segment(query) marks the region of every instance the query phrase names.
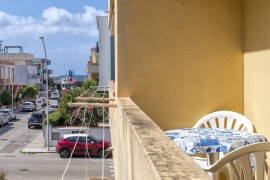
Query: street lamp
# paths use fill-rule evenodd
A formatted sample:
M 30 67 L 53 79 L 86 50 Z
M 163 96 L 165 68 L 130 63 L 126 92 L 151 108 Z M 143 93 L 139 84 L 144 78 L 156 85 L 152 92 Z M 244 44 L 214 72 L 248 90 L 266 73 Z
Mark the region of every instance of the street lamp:
M 47 117 L 46 115 L 47 119 L 47 149 L 49 152 L 49 121 L 48 117 L 49 113 L 48 114 L 49 110 L 49 106 L 48 93 L 48 73 L 47 60 L 46 47 L 45 49 L 44 37 L 42 36 L 40 37 L 38 37 L 42 40 L 45 56 L 45 60 L 46 76 L 46 97 L 47 101 L 46 99 L 47 103 L 46 105 L 47 107 Z
M 14 89 L 13 87 L 14 85 L 14 67 L 12 70 L 12 109 L 11 107 L 12 111 L 12 115 L 14 115 L 14 107 L 13 109 L 14 103 L 13 104 L 14 101 L 14 91 L 13 93 Z

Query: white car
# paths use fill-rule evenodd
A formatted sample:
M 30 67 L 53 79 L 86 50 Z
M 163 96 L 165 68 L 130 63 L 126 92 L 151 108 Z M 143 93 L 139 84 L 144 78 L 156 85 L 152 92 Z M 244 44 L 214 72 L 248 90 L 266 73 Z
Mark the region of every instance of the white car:
M 3 125 L 9 123 L 9 119 L 7 113 L 0 112 L 0 126 L 3 127 Z
M 43 101 L 42 107 L 43 106 L 45 106 L 47 104 L 46 97 L 40 97 Z
M 57 111 L 57 110 L 59 107 L 59 105 L 57 104 L 50 104 L 49 107 L 49 113 L 56 111 Z
M 52 92 L 50 98 L 51 99 L 59 99 L 60 97 L 59 93 L 57 92 Z
M 24 102 L 22 106 L 22 111 L 34 111 L 35 110 L 35 106 L 33 102 Z
M 8 108 L 4 109 L 1 109 L 0 112 L 7 113 L 8 113 L 8 116 L 9 120 L 15 120 L 16 118 L 16 113 L 11 109 L 6 109 Z

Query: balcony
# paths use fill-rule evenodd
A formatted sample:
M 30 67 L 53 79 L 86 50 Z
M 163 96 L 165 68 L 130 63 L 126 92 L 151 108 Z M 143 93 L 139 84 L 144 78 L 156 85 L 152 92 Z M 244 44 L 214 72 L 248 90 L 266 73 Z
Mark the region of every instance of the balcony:
M 92 64 L 89 66 L 87 66 L 86 71 L 87 69 L 87 73 L 99 73 L 99 65 L 97 64 Z
M 155 123 L 128 97 L 123 97 L 116 100 L 118 108 L 110 109 L 111 124 L 110 125 L 113 148 L 113 152 L 115 172 L 115 179 L 130 179 L 134 180 L 149 179 L 183 179 L 181 180 L 190 179 L 198 179 L 202 180 L 211 178 L 189 157 L 189 156 L 173 143 Z M 114 93 L 111 87 L 110 96 L 113 97 Z

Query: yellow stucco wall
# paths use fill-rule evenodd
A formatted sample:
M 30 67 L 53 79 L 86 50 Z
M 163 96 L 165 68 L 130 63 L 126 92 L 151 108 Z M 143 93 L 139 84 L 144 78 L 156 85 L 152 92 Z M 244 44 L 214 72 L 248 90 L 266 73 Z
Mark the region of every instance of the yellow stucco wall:
M 250 119 L 251 119 L 258 133 L 264 134 L 269 140 L 270 136 L 269 128 L 270 124 L 269 116 L 270 118 L 270 51 L 270 10 L 269 12 L 270 5 L 270 1 L 264 0 L 257 1 L 249 0 L 244 0 L 244 17 L 245 17 L 243 29 L 244 29 L 245 70 L 245 86 L 244 90 L 245 94 L 245 105 L 244 103 L 245 111 L 245 115 Z
M 116 89 L 118 97 L 130 96 L 134 102 L 164 130 L 193 126 L 197 120 L 207 113 L 218 110 L 232 110 L 243 114 L 244 94 L 244 61 L 242 46 L 242 0 L 221 0 L 217 1 L 207 0 L 202 1 L 194 0 L 172 0 L 168 1 L 160 0 L 122 0 L 120 4 L 116 1 L 116 30 L 115 34 L 116 44 Z

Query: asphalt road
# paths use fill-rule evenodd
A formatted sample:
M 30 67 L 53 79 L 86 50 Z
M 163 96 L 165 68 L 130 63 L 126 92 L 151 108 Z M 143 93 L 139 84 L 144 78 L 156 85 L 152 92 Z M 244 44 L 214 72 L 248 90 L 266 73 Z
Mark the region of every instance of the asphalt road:
M 102 177 L 102 159 L 98 158 L 94 158 L 90 159 L 82 157 L 73 157 L 68 165 L 69 159 L 63 159 L 59 157 L 56 153 L 50 153 L 28 154 L 6 154 L 0 153 L 0 168 L 7 172 L 7 179 L 10 180 L 59 180 L 63 177 L 64 180 L 84 180 L 89 179 L 85 177 L 93 176 L 98 177 Z M 104 176 L 113 179 L 111 175 L 110 168 L 112 164 L 112 159 L 105 159 L 104 164 Z M 66 173 L 64 174 L 66 167 L 68 167 Z
M 7 174 L 7 180 L 60 180 L 63 176 L 63 179 L 68 180 L 77 180 L 81 179 L 84 180 L 89 179 L 86 177 L 94 176 L 101 177 L 103 173 L 104 177 L 109 177 L 113 180 L 114 179 L 113 168 L 113 163 L 111 158 L 105 159 L 103 166 L 102 159 L 98 158 L 87 158 L 80 156 L 70 158 L 70 162 L 68 166 L 69 159 L 64 159 L 60 158 L 58 154 L 54 153 L 48 153 L 26 154 L 21 153 L 21 150 L 30 142 L 34 139 L 36 134 L 40 133 L 41 129 L 28 129 L 27 124 L 28 119 L 31 113 L 23 112 L 17 113 L 17 120 L 14 120 L 8 124 L 0 128 L 0 169 L 4 170 Z M 63 175 L 67 167 L 66 175 Z

